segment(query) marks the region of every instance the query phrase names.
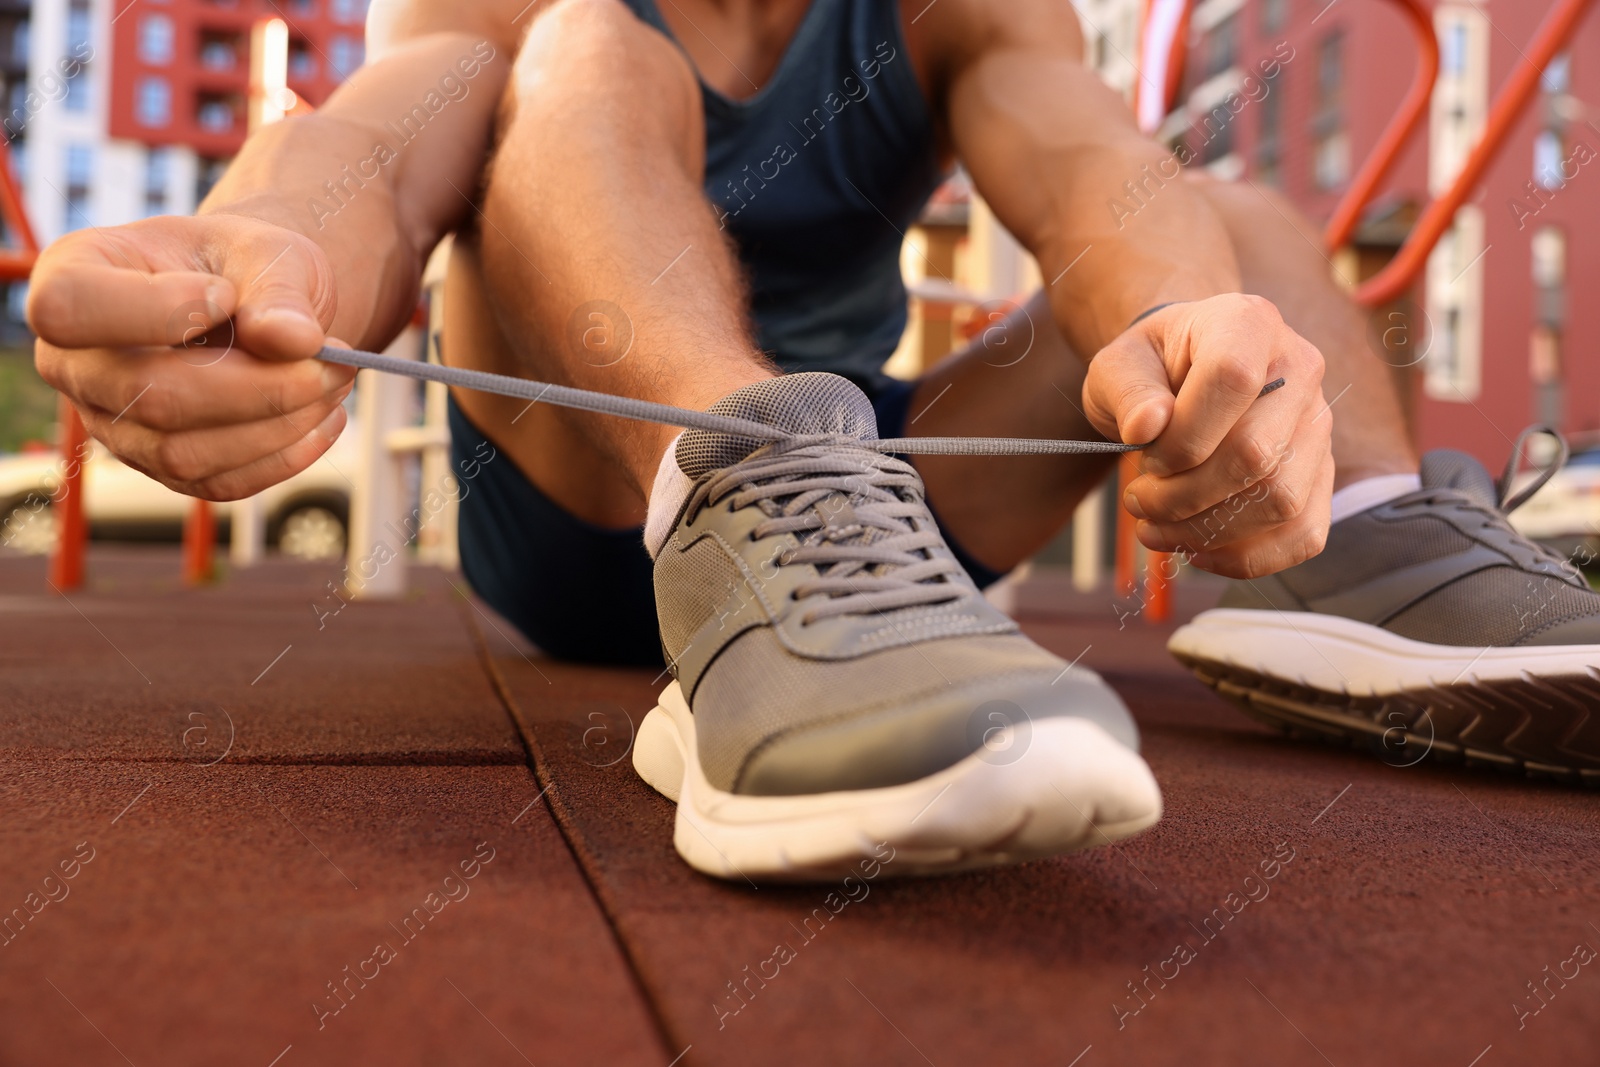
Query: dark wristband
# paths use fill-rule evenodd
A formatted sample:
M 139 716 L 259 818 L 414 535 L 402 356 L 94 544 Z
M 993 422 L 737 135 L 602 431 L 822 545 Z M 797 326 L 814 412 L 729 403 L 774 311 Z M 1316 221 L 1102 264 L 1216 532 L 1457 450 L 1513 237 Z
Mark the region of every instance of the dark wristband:
M 1142 312 L 1129 323 L 1129 328 L 1149 317 L 1169 307 L 1186 302 L 1187 301 L 1172 301 L 1155 305 Z

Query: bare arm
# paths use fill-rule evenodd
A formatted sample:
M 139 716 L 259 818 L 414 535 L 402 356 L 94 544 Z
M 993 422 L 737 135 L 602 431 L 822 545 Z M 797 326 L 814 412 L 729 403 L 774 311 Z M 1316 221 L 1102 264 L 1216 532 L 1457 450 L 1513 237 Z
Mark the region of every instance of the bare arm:
M 69 234 L 44 252 L 34 273 L 29 309 L 40 373 L 73 401 L 91 433 L 124 460 L 177 490 L 217 500 L 248 495 L 304 469 L 328 448 L 345 423 L 340 403 L 351 387 L 352 372 L 310 359 L 332 338 L 379 348 L 397 333 L 413 310 L 423 259 L 441 236 L 467 215 L 491 137 L 495 113 L 520 35 L 512 0 L 377 0 L 368 24 L 372 59 L 316 113 L 275 124 L 252 137 L 194 218 L 165 217 Z M 182 347 L 200 345 L 207 327 L 220 327 L 227 338 L 226 356 L 198 359 Z
M 339 305 L 329 332 L 361 346 L 382 347 L 410 317 L 423 260 L 437 242 L 472 212 L 471 202 L 489 145 L 496 106 L 507 81 L 519 35 L 510 23 L 521 3 L 448 4 L 438 1 L 376 0 L 368 21 L 368 61 L 313 114 L 275 124 L 251 138 L 198 213 L 252 216 L 306 236 L 320 248 L 338 284 Z
M 952 142 L 997 216 L 1040 261 L 1054 317 L 1077 352 L 1091 361 L 1084 391 L 1085 412 L 1102 432 L 1126 441 L 1155 443 L 1139 456 L 1143 475 L 1131 484 L 1127 504 L 1141 521 L 1138 535 L 1151 548 L 1188 551 L 1199 565 L 1241 576 L 1277 571 L 1321 550 L 1333 475 L 1328 445 L 1331 421 L 1321 400 L 1322 359 L 1313 346 L 1289 329 L 1269 301 L 1240 294 L 1240 273 L 1229 234 L 1207 199 L 1182 176 L 1170 153 L 1138 132 L 1127 106 L 1083 65 L 1077 19 L 1068 5 L 1050 0 L 943 0 L 933 32 L 943 34 L 943 97 Z M 1263 386 L 1281 376 L 1288 383 L 1270 396 L 1257 399 Z M 1130 325 L 1142 312 L 1171 301 L 1179 304 Z M 1205 521 L 1226 503 L 1226 521 Z

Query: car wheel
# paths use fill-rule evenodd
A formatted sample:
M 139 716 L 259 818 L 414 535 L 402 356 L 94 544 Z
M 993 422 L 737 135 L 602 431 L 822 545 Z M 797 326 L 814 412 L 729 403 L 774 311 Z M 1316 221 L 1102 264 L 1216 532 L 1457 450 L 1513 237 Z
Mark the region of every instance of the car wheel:
M 277 546 L 280 553 L 289 558 L 306 561 L 325 561 L 339 558 L 345 553 L 347 533 L 344 520 L 332 510 L 316 504 L 309 504 L 296 507 L 284 515 L 280 523 Z
M 0 546 L 27 555 L 47 555 L 55 549 L 58 535 L 58 522 L 53 509 L 48 500 L 37 500 L 17 502 L 0 521 Z

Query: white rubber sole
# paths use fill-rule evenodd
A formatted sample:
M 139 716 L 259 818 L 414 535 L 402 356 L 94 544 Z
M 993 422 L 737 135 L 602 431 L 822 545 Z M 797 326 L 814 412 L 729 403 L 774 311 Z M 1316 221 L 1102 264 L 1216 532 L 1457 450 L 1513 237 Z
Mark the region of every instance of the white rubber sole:
M 1318 613 L 1239 609 L 1214 609 L 1203 613 L 1174 633 L 1167 646 L 1174 655 L 1226 665 L 1312 689 L 1355 697 L 1391 695 L 1408 691 L 1549 677 L 1600 676 L 1600 646 L 1568 646 L 1493 648 L 1436 645 L 1407 639 L 1358 621 Z
M 1033 723 L 1026 736 L 993 739 L 1008 761 L 988 759 L 985 749 L 932 776 L 894 787 L 797 796 L 743 796 L 716 789 L 706 778 L 698 760 L 694 718 L 674 681 L 642 723 L 632 752 L 635 769 L 646 782 L 678 805 L 674 836 L 676 850 L 695 870 L 732 880 L 832 881 L 857 872 L 864 862 L 883 862 L 881 876 L 941 873 L 1039 858 L 1117 841 L 1155 824 L 1162 812 L 1160 790 L 1143 759 L 1086 719 L 1054 718 Z

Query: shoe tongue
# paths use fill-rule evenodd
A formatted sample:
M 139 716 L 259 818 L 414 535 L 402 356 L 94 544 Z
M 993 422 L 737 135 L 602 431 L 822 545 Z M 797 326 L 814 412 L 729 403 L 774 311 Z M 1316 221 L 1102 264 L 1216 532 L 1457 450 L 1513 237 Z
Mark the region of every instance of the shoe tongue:
M 743 418 L 788 430 L 798 435 L 831 434 L 871 441 L 879 437 L 874 410 L 863 391 L 847 379 L 830 373 L 804 372 L 771 378 L 740 389 L 717 401 L 707 410 L 712 413 Z M 767 442 L 725 433 L 689 429 L 680 436 L 675 455 L 679 468 L 691 479 L 697 479 L 705 473 L 737 463 Z
M 1485 468 L 1468 454 L 1453 450 L 1441 449 L 1428 452 L 1423 456 L 1420 469 L 1421 481 L 1424 488 L 1450 488 L 1461 492 L 1480 504 L 1492 508 L 1499 507 L 1499 494 L 1495 481 Z

